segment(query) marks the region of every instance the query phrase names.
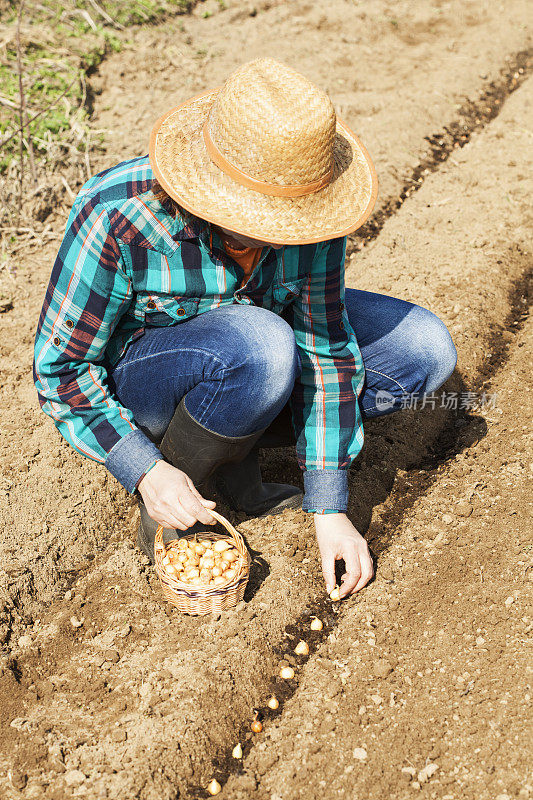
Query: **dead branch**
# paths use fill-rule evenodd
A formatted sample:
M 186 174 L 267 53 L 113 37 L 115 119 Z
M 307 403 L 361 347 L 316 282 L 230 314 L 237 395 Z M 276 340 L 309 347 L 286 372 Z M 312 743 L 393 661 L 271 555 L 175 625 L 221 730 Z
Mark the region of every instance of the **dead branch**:
M 20 220 L 22 209 L 24 178 L 24 110 L 25 100 L 23 84 L 21 56 L 20 31 L 22 13 L 25 0 L 21 0 L 19 6 L 17 18 L 16 37 L 17 63 L 17 67 L 19 82 L 19 122 L 20 144 L 20 163 L 19 186 L 18 216 L 18 220 Z
M 0 104 L 13 109 L 17 109 L 18 107 L 17 103 L 16 103 L 8 98 L 4 97 L 0 95 Z
M 85 20 L 89 25 L 93 31 L 97 31 L 97 25 L 89 14 L 86 10 L 78 9 L 72 9 L 69 13 L 70 16 L 75 15 L 80 16 L 85 19 Z
M 85 151 L 84 155 L 87 174 L 87 180 L 89 180 L 91 176 L 91 169 L 89 151 L 90 141 L 90 137 L 91 133 L 90 128 L 87 128 L 85 147 Z
M 60 175 L 60 179 L 64 186 L 71 200 L 74 200 L 76 196 L 74 192 L 72 190 L 66 179 L 63 175 Z
M 119 29 L 124 30 L 126 27 L 116 21 L 94 0 L 88 0 L 94 9 L 111 25 Z
M 28 124 L 30 124 L 39 117 L 46 113 L 64 97 L 68 93 L 79 77 L 77 74 L 75 77 L 63 92 L 58 97 L 54 99 L 44 108 L 35 114 L 28 120 Z M 0 148 L 3 148 L 12 139 L 17 135 L 18 129 L 1 142 L 0 143 Z
M 26 128 L 28 140 L 27 144 L 29 156 L 30 166 L 34 186 L 36 186 L 38 182 L 34 156 L 34 151 L 31 130 L 30 132 L 28 121 L 28 116 L 26 106 L 24 108 L 24 123 Z

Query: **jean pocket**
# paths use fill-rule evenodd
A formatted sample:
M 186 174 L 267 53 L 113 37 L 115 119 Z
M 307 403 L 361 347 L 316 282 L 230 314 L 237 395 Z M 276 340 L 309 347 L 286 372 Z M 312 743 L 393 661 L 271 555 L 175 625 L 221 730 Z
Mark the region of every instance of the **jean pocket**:
M 141 321 L 148 327 L 153 326 L 167 326 L 172 325 L 176 322 L 181 322 L 196 316 L 200 299 L 181 296 L 167 296 L 146 293 L 138 294 L 135 300 L 134 316 Z

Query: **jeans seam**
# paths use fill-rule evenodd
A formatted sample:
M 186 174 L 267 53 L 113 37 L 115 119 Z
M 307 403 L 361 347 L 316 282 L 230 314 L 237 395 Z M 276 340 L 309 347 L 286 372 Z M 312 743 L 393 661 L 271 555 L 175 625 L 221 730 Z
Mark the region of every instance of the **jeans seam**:
M 211 411 L 211 416 L 216 412 L 221 401 L 224 387 L 224 379 L 227 372 L 227 367 L 224 367 L 222 371 L 224 374 L 222 378 L 218 383 L 219 384 L 213 395 L 209 401 L 207 408 L 202 412 L 199 420 L 187 409 L 189 413 L 194 420 L 209 430 L 208 426 L 204 424 L 204 420 L 207 414 Z M 217 401 L 214 409 L 210 409 L 216 397 Z
M 377 406 L 375 405 L 367 408 L 363 408 L 364 413 L 366 414 L 371 411 L 374 410 L 379 410 Z
M 407 390 L 400 384 L 400 382 L 390 376 L 386 375 L 386 374 L 379 371 L 370 368 L 366 368 L 365 372 L 371 372 L 375 374 L 377 374 L 383 377 L 398 385 L 397 386 L 405 393 L 403 394 L 407 394 Z
M 192 352 L 201 353 L 212 358 L 220 364 L 224 365 L 223 369 L 225 370 L 229 367 L 215 354 L 202 348 L 193 348 L 177 348 L 161 352 L 144 355 L 121 364 L 120 361 L 112 370 L 113 373 L 120 369 L 124 369 L 127 367 L 158 356 L 165 355 L 175 355 L 183 352 L 190 353 Z

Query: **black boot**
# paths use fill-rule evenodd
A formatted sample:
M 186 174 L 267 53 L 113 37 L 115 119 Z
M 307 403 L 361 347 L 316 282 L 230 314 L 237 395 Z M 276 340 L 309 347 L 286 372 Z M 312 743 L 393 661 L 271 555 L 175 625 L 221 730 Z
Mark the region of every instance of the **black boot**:
M 279 414 L 269 425 L 245 458 L 238 463 L 225 464 L 218 468 L 215 477 L 217 490 L 233 510 L 241 510 L 248 514 L 256 516 L 281 513 L 285 508 L 301 508 L 303 493 L 295 486 L 285 484 L 263 483 L 258 458 L 259 449 L 294 446 L 296 442 L 292 425 L 292 416 L 289 403 L 287 403 Z
M 295 486 L 287 484 L 263 483 L 258 457 L 259 448 L 256 444 L 244 459 L 237 463 L 224 464 L 218 468 L 215 477 L 215 485 L 218 492 L 233 510 L 242 511 L 249 515 L 256 516 L 272 515 L 280 513 L 286 508 L 301 508 L 303 493 Z
M 227 437 L 206 429 L 188 413 L 183 398 L 178 405 L 159 448 L 166 460 L 189 476 L 200 493 L 208 496 L 208 479 L 217 467 L 222 464 L 243 459 L 256 442 L 263 434 L 264 430 L 248 435 L 239 437 Z M 158 524 L 149 516 L 143 502 L 139 501 L 141 517 L 137 540 L 138 546 L 154 562 L 154 542 Z M 175 538 L 180 533 L 173 529 L 164 529 L 164 540 Z M 199 522 L 187 529 L 187 534 L 206 529 L 205 525 Z

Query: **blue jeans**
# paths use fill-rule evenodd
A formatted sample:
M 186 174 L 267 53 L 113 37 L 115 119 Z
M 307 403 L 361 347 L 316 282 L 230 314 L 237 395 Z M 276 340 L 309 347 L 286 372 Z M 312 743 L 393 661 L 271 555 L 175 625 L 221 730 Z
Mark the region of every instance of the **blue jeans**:
M 159 444 L 180 400 L 186 395 L 185 404 L 192 417 L 206 428 L 224 436 L 239 437 L 269 428 L 258 443 L 262 447 L 294 443 L 288 400 L 301 367 L 293 330 L 281 316 L 257 306 L 234 304 L 212 309 L 176 326 L 147 329 L 144 336 L 133 342 L 117 365 L 109 371 L 109 387 L 123 405 L 132 411 L 137 425 L 155 444 Z M 346 288 L 344 306 L 360 347 L 366 373 L 365 382 L 359 401 L 363 419 L 392 413 L 402 407 L 402 397 L 435 392 L 452 373 L 456 364 L 456 351 L 449 333 L 442 321 L 431 312 L 411 303 L 383 295 Z M 346 478 L 332 471 L 326 487 L 321 474 L 319 483 L 311 481 L 319 473 L 304 473 L 305 508 L 345 509 L 347 492 Z
M 195 420 L 208 429 L 226 436 L 243 436 L 268 427 L 287 403 L 301 366 L 292 329 L 282 317 L 260 307 L 235 304 L 209 310 L 177 326 L 147 329 L 144 336 L 133 342 L 117 365 L 109 371 L 109 387 L 123 405 L 132 411 L 137 425 L 155 442 L 159 444 L 181 398 L 186 395 L 186 407 Z M 360 348 L 366 372 L 365 383 L 359 401 L 364 419 L 398 411 L 404 395 L 432 393 L 446 381 L 455 368 L 457 356 L 451 337 L 444 323 L 430 311 L 406 301 L 374 293 L 345 288 L 345 308 Z

